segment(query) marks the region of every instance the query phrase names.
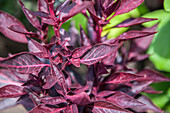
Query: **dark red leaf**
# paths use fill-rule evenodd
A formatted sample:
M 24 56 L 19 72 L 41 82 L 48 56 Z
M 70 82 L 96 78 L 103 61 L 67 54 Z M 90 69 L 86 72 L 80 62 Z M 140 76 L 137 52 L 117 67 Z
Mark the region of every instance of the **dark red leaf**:
M 79 4 L 77 4 L 74 2 L 68 6 L 63 9 L 60 13 L 59 15 L 60 21 L 64 22 L 72 17 L 77 14 L 80 13 L 85 9 L 91 6 L 92 5 L 94 4 L 90 1 L 84 1 L 83 3 Z
M 105 83 L 117 84 L 121 84 L 132 81 L 137 80 L 143 77 L 144 76 L 139 76 L 135 74 L 120 72 L 118 73 L 114 73 L 112 74 L 108 77 L 107 78 L 104 82 Z
M 143 37 L 155 34 L 156 33 L 158 32 L 154 32 L 140 31 L 136 31 L 132 30 L 134 31 L 129 31 L 122 34 L 117 38 L 115 39 L 119 40 L 123 40 L 124 41 L 134 39 Z
M 26 94 L 25 90 L 24 92 L 24 87 L 13 85 L 7 85 L 5 86 L 0 88 L 0 98 L 11 98 L 20 96 Z
M 64 111 L 64 113 L 79 113 L 78 110 L 77 105 L 76 104 L 72 104 L 72 105 L 67 107 Z
M 80 29 L 81 41 L 81 45 L 84 46 L 91 46 L 91 45 L 90 41 L 85 33 L 85 32 L 81 26 L 80 24 Z
M 133 108 L 132 109 L 137 112 L 145 112 L 150 111 L 162 113 L 164 112 L 161 110 L 153 104 L 151 100 L 145 96 L 142 96 L 137 99 L 137 100 L 145 104 L 144 106 L 137 106 Z
M 133 113 L 128 110 L 124 109 L 112 104 L 112 103 L 107 102 L 103 101 L 97 101 L 99 102 L 95 102 L 93 107 L 92 110 L 93 113 Z
M 17 25 L 21 27 L 23 29 L 25 29 L 24 25 L 17 19 L 11 15 L 6 13 L 2 11 L 0 11 L 0 32 L 4 34 L 5 36 L 14 41 L 22 43 L 27 43 L 27 41 L 25 35 L 18 33 L 15 32 L 10 30 L 10 29 L 7 28 L 10 27 L 12 25 Z
M 44 105 L 39 105 L 35 107 L 30 111 L 28 112 L 30 113 L 50 113 L 56 109 L 54 108 L 47 107 Z
M 91 100 L 90 102 L 90 98 L 88 94 L 84 92 L 82 92 L 77 94 L 71 95 L 70 95 L 65 96 L 73 103 L 79 105 L 85 105 L 90 104 Z
M 114 95 L 108 97 L 107 99 L 106 97 L 106 100 L 114 104 L 123 108 L 132 108 L 138 106 L 143 106 L 144 104 L 136 100 L 132 97 L 124 93 L 120 92 L 115 92 L 115 94 L 112 94 Z
M 96 75 L 106 74 L 109 73 L 105 67 L 106 66 L 102 63 L 98 63 L 100 64 L 96 64 L 95 67 L 96 71 L 95 69 Z
M 84 46 L 77 48 L 73 50 L 72 55 L 73 58 L 80 58 L 86 51 L 87 53 L 87 49 L 88 50 L 92 47 L 88 46 Z
M 119 48 L 115 49 L 116 50 L 112 52 L 112 53 L 102 60 L 103 64 L 108 65 L 113 65 L 116 58 L 117 49 Z
M 109 16 L 114 12 L 120 7 L 121 0 L 116 0 L 118 1 L 113 0 L 109 0 L 110 3 L 109 2 L 107 6 L 104 6 L 104 12 L 108 18 L 108 16 Z M 107 1 L 108 1 L 108 0 L 104 0 Z M 103 5 L 105 5 L 104 3 Z M 106 3 L 106 2 L 105 1 L 105 3 Z
M 53 19 L 49 19 L 44 18 L 42 19 L 42 23 L 43 23 L 51 25 L 57 25 L 58 23 Z
M 27 37 L 28 43 L 28 47 L 30 52 L 34 53 L 34 55 L 38 56 L 36 57 L 44 58 L 48 58 L 49 56 L 47 51 L 45 47 L 43 46 L 38 42 L 32 39 L 28 38 Z
M 147 22 L 155 20 L 158 20 L 156 19 L 148 18 L 141 17 L 137 18 L 127 22 L 123 22 L 115 27 L 128 27 L 129 26 L 141 24 Z
M 38 19 L 37 18 L 33 13 L 32 11 L 28 10 L 22 2 L 23 1 L 19 0 L 19 2 L 25 15 L 29 21 L 34 27 L 39 28 L 40 28 L 40 24 Z
M 136 8 L 142 3 L 143 3 L 144 0 L 121 0 L 121 2 L 120 7 L 116 10 L 114 15 L 118 15 L 126 13 Z
M 149 69 L 145 69 L 141 71 L 138 73 L 138 74 L 142 76 L 144 76 L 143 79 L 144 80 L 150 80 L 154 82 L 154 83 L 166 81 L 170 81 L 170 78 L 166 77 L 163 75 L 159 73 Z
M 41 98 L 41 101 L 45 104 L 55 105 L 56 104 L 66 103 L 66 100 L 64 98 L 60 97 L 44 97 L 46 98 Z
M 0 66 L 6 68 L 10 69 L 11 71 L 15 71 L 21 73 L 32 73 L 38 71 L 45 66 L 49 66 L 49 64 L 44 64 L 32 54 L 30 53 L 22 52 L 24 53 L 15 54 L 15 55 L 11 57 L 7 57 L 5 60 L 1 60 L 0 62 Z
M 19 25 L 13 25 L 9 26 L 9 29 L 15 32 L 23 34 L 34 37 L 38 37 L 39 36 L 35 33 L 31 32 L 29 32 L 25 29 L 24 29 Z
M 102 44 L 98 44 L 98 45 L 93 46 L 85 55 L 80 61 L 82 61 L 80 62 L 87 65 L 91 65 L 95 63 L 96 63 L 109 55 L 114 51 L 115 51 L 115 50 L 117 47 L 117 45 Z

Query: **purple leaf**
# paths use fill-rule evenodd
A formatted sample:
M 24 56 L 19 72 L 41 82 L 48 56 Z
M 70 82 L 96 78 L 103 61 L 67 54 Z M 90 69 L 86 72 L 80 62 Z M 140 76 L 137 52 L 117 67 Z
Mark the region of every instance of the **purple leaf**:
M 12 25 L 17 25 L 21 27 L 23 29 L 25 29 L 24 25 L 17 19 L 11 15 L 6 13 L 2 11 L 0 11 L 0 32 L 4 34 L 5 36 L 14 41 L 22 43 L 27 43 L 27 41 L 25 35 L 18 33 L 15 32 L 10 30 L 10 29 L 7 28 L 10 27 Z
M 128 22 L 123 22 L 115 27 L 128 27 L 129 26 L 141 24 L 147 22 L 155 20 L 158 20 L 156 19 L 148 18 L 141 17 L 134 19 Z
M 24 92 L 24 87 L 13 85 L 7 85 L 5 86 L 0 88 L 0 98 L 11 98 L 20 96 L 26 94 L 25 90 Z
M 34 40 L 29 38 L 27 38 L 28 41 L 28 45 L 29 51 L 34 53 L 34 55 L 38 56 L 36 57 L 44 58 L 48 58 L 49 56 L 47 51 L 46 48 L 41 45 L 41 44 Z
M 147 36 L 145 37 L 132 40 L 132 41 L 129 52 L 129 59 L 130 59 L 134 57 L 139 55 L 139 53 L 141 53 L 147 50 L 147 49 L 152 41 L 153 37 L 155 36 L 153 35 L 149 35 L 151 36 Z M 155 26 L 148 28 L 146 28 L 142 31 L 150 32 L 154 32 L 156 30 L 157 26 L 156 24 Z
M 90 104 L 91 100 L 90 102 L 90 98 L 88 94 L 84 92 L 82 92 L 77 94 L 71 95 L 67 95 L 66 98 L 68 99 L 73 103 L 79 105 L 85 105 Z
M 102 60 L 103 64 L 108 65 L 113 65 L 116 58 L 116 54 L 118 49 L 118 48 L 114 50 L 116 51 L 114 51 L 108 56 Z
M 64 111 L 64 113 L 79 113 L 78 110 L 77 105 L 76 104 L 72 104 L 72 105 L 67 107 Z
M 56 84 L 57 80 L 56 76 L 48 75 L 46 77 L 46 82 L 44 86 L 42 87 L 45 89 L 50 89 L 52 87 Z
M 100 64 L 96 64 L 95 67 L 96 71 L 95 69 L 96 75 L 106 74 L 109 73 L 105 67 L 106 66 L 102 63 L 98 63 Z
M 112 94 L 114 95 L 108 97 L 107 99 L 106 97 L 106 100 L 114 104 L 123 108 L 132 108 L 138 106 L 143 106 L 144 104 L 136 100 L 132 97 L 124 93 L 120 92 L 115 92 L 115 94 Z
M 107 78 L 104 82 L 105 83 L 107 83 L 110 84 L 108 83 L 113 84 L 121 84 L 132 81 L 137 80 L 143 77 L 144 76 L 139 76 L 134 74 L 128 73 L 120 72 L 118 73 L 114 73 L 112 74 L 108 77 Z
M 93 113 L 133 113 L 128 110 L 124 109 L 112 104 L 112 103 L 107 102 L 103 101 L 97 101 L 99 102 L 95 102 L 93 107 L 92 110 Z
M 146 89 L 152 82 L 153 81 L 145 81 L 140 83 L 136 82 L 138 83 L 133 83 L 130 91 L 126 93 L 134 97 L 135 96 Z
M 122 34 L 117 38 L 115 39 L 119 40 L 123 40 L 124 41 L 134 39 L 143 37 L 155 34 L 156 33 L 158 32 L 152 32 L 142 31 L 138 31 L 132 30 L 134 31 L 129 31 Z
M 22 2 L 23 1 L 19 0 L 19 2 L 25 15 L 29 21 L 34 27 L 39 28 L 40 28 L 40 24 L 38 19 L 37 18 L 33 13 L 32 11 L 28 10 Z
M 43 102 L 45 104 L 55 105 L 56 104 L 66 103 L 66 100 L 64 98 L 60 97 L 44 97 L 46 98 L 41 98 L 41 102 Z
M 80 24 L 80 29 L 81 41 L 81 45 L 84 46 L 91 46 L 91 45 L 90 41 L 85 33 L 85 32 L 81 26 Z
M 38 0 L 38 7 L 39 11 L 46 12 L 44 13 L 48 13 L 48 7 L 45 1 L 46 0 Z
M 44 18 L 42 19 L 42 23 L 44 23 L 50 25 L 57 25 L 57 22 L 53 19 L 49 19 Z
M 137 106 L 133 108 L 132 109 L 137 112 L 145 112 L 150 111 L 162 113 L 164 112 L 161 110 L 153 104 L 151 100 L 145 96 L 142 96 L 137 99 L 137 100 L 145 104 L 144 106 Z
M 88 50 L 92 47 L 88 46 L 84 46 L 77 48 L 73 50 L 72 55 L 73 58 L 80 58 L 86 51 L 87 53 L 87 49 Z
M 71 0 L 66 0 L 66 1 L 62 3 L 59 7 L 57 7 L 56 11 L 56 15 L 59 15 L 62 10 L 67 6 L 68 6 Z
M 115 51 L 115 50 L 117 46 L 117 45 L 102 44 L 98 44 L 98 45 L 93 46 L 85 55 L 80 61 L 82 61 L 80 62 L 87 65 L 91 65 L 95 63 L 96 63 L 109 55 L 114 51 Z
M 102 97 L 106 97 L 115 93 L 115 91 L 109 91 L 105 90 L 103 91 L 99 91 L 101 92 L 97 93 L 97 97 L 104 98 Z
M 15 54 L 15 55 L 11 57 L 7 57 L 5 60 L 1 60 L 0 62 L 0 66 L 3 67 L 10 69 L 11 71 L 15 71 L 21 73 L 32 73 L 38 71 L 43 67 L 45 66 L 49 66 L 48 64 L 44 64 L 32 54 L 24 52 L 23 53 Z
M 31 32 L 29 32 L 25 29 L 24 29 L 19 25 L 12 25 L 8 28 L 11 30 L 18 33 L 23 34 L 34 37 L 38 37 L 39 36 L 35 33 Z
M 144 90 L 143 91 L 143 92 L 153 94 L 159 94 L 163 92 L 161 91 L 157 91 L 152 88 L 152 87 L 148 87 Z
M 121 0 L 121 2 L 120 7 L 116 10 L 114 15 L 118 15 L 126 13 L 136 8 L 142 3 L 143 3 L 144 0 Z
M 80 4 L 76 4 L 75 2 L 71 3 L 70 5 L 66 7 L 61 11 L 59 15 L 60 19 L 60 21 L 64 22 L 72 17 L 77 14 L 80 13 L 85 9 L 91 6 L 92 5 L 94 4 L 90 1 L 84 1 L 84 2 Z
M 51 16 L 47 13 L 39 11 L 36 11 L 32 12 L 32 14 L 38 17 L 43 18 L 49 19 L 50 17 Z
M 54 108 L 47 107 L 44 105 L 39 105 L 35 107 L 30 111 L 27 113 L 50 113 L 56 109 Z
M 150 80 L 154 82 L 154 83 L 166 81 L 170 81 L 170 78 L 166 77 L 163 75 L 159 73 L 149 69 L 145 69 L 141 71 L 138 73 L 138 74 L 142 76 L 144 76 L 143 79 L 144 80 Z

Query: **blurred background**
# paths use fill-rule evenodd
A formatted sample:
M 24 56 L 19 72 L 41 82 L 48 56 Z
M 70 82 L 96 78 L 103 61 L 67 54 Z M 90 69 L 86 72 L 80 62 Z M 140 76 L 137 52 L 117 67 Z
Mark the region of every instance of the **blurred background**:
M 142 25 L 145 27 L 150 27 L 156 24 L 158 24 L 157 32 L 158 31 L 160 32 L 155 35 L 155 36 L 147 52 L 147 53 L 151 55 L 149 59 L 142 62 L 140 62 L 139 68 L 142 68 L 149 67 L 153 69 L 158 71 L 166 76 L 170 77 L 170 0 L 145 0 L 143 4 L 142 4 L 137 8 L 129 13 L 121 15 L 124 19 L 120 20 L 120 18 L 113 20 L 118 22 L 119 23 L 130 17 L 135 17 L 133 18 L 141 17 L 158 18 L 158 21 L 148 22 Z M 164 82 L 160 83 L 157 83 L 150 85 L 158 91 L 163 91 L 163 93 L 159 94 L 143 94 L 150 97 L 154 103 L 156 105 L 160 108 L 166 112 L 170 112 L 170 83 L 168 82 Z M 8 13 L 12 15 L 18 19 L 24 24 L 28 31 L 32 31 L 36 30 L 32 26 L 28 21 L 23 13 L 19 4 L 17 0 L 0 0 L 0 10 L 1 10 Z M 1 33 L 0 34 L 0 57 L 7 57 L 9 53 L 13 54 L 18 53 L 23 51 L 27 51 L 27 45 L 25 44 L 17 43 L 7 38 Z M 103 31 L 102 35 L 104 35 L 108 33 L 108 38 L 112 37 L 116 37 L 128 30 L 125 28 L 120 28 L 116 29 L 110 29 L 106 31 Z M 37 10 L 37 0 L 22 0 L 28 9 L 35 11 Z M 8 109 L 6 110 L 0 111 L 0 113 L 15 113 L 14 110 L 19 110 L 15 112 L 18 113 L 24 113 L 27 111 L 20 105 L 15 108 Z M 68 29 L 72 20 L 79 22 L 80 18 L 85 19 L 80 15 L 79 15 L 70 20 L 65 24 L 63 26 L 66 30 Z M 57 0 L 56 4 L 57 6 L 59 2 L 63 2 L 65 0 Z M 85 23 L 82 27 L 86 26 L 86 21 L 83 22 Z M 53 31 L 49 31 L 49 33 L 53 34 Z M 79 25 L 79 23 L 75 24 Z

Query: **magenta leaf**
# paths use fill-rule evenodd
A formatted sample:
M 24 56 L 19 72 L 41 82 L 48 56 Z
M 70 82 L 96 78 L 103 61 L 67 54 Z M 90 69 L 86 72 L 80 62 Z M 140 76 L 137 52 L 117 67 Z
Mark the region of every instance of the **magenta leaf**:
M 43 18 L 49 19 L 50 17 L 51 16 L 47 13 L 39 11 L 36 11 L 32 12 L 32 14 L 38 17 Z
M 118 15 L 126 13 L 136 8 L 142 3 L 143 3 L 144 0 L 121 0 L 121 2 L 120 7 L 116 10 L 114 15 Z
M 104 98 L 102 97 L 106 97 L 115 93 L 115 91 L 109 91 L 105 90 L 103 91 L 102 91 L 98 93 L 97 92 L 97 97 Z
M 31 113 L 50 113 L 56 109 L 54 108 L 46 107 L 46 106 L 42 104 L 41 106 L 41 104 L 35 107 L 30 111 L 28 112 Z
M 75 104 L 73 104 L 69 106 L 64 110 L 64 113 L 79 113 L 78 110 L 77 105 Z
M 38 71 L 45 66 L 49 66 L 48 64 L 44 64 L 32 54 L 30 53 L 22 52 L 24 53 L 20 53 L 15 55 L 11 57 L 7 57 L 5 60 L 1 60 L 0 62 L 0 66 L 3 67 L 10 69 L 11 71 L 15 71 L 21 73 L 32 73 Z
M 70 95 L 65 96 L 73 103 L 79 105 L 85 105 L 90 104 L 91 100 L 90 102 L 90 98 L 88 94 L 84 92 L 82 92 L 77 94 L 71 95 Z
M 46 77 L 46 82 L 44 86 L 42 87 L 45 89 L 49 89 L 55 85 L 57 81 L 58 81 L 56 76 L 48 75 Z
M 19 0 L 19 2 L 25 15 L 29 21 L 34 27 L 39 28 L 40 28 L 40 24 L 38 18 L 34 15 L 32 11 L 28 10 L 22 2 L 23 1 Z
M 78 58 L 82 56 L 86 51 L 87 53 L 87 49 L 88 50 L 92 47 L 88 46 L 83 46 L 78 48 L 77 48 L 73 50 L 72 55 L 73 58 Z
M 123 108 L 132 108 L 138 106 L 143 106 L 144 104 L 136 100 L 132 97 L 124 93 L 120 92 L 115 92 L 115 94 L 112 94 L 114 95 L 108 97 L 107 99 L 106 97 L 106 100 L 114 104 Z
M 43 102 L 45 104 L 55 105 L 56 104 L 66 103 L 66 100 L 64 98 L 60 97 L 43 97 L 45 98 L 41 98 L 41 102 Z
M 115 50 L 117 46 L 115 45 L 103 44 L 99 44 L 94 46 L 85 54 L 85 55 L 81 60 L 80 59 L 81 63 L 88 65 L 92 65 L 92 64 L 96 63 L 109 55 L 114 51 L 115 51 Z
M 103 82 L 105 83 L 107 83 L 110 84 L 108 83 L 113 84 L 121 84 L 132 81 L 137 80 L 142 78 L 142 76 L 139 76 L 134 74 L 128 73 L 121 72 L 117 73 L 114 73 L 107 77 L 105 81 Z
M 4 34 L 5 36 L 14 41 L 22 43 L 27 43 L 27 41 L 25 35 L 18 33 L 15 32 L 10 30 L 10 29 L 7 28 L 10 27 L 12 25 L 17 25 L 21 27 L 23 29 L 25 29 L 24 25 L 17 19 L 11 15 L 6 13 L 2 11 L 0 11 L 0 32 Z
M 154 32 L 140 31 L 129 31 L 127 32 L 126 32 L 120 35 L 117 39 L 118 40 L 123 40 L 124 41 L 134 39 L 143 37 L 155 34 L 156 33 L 158 32 Z
M 60 19 L 60 21 L 64 22 L 72 17 L 77 14 L 80 13 L 85 9 L 91 6 L 92 5 L 94 4 L 90 1 L 84 1 L 84 2 L 80 4 L 76 4 L 75 2 L 71 3 L 70 5 L 66 7 L 61 11 L 59 15 Z
M 151 87 L 148 86 L 144 91 L 143 89 L 143 92 L 153 94 L 159 94 L 163 92 L 161 91 L 157 91 Z
M 47 51 L 46 48 L 41 45 L 41 44 L 34 40 L 29 38 L 27 38 L 28 42 L 28 47 L 30 52 L 34 53 L 34 55 L 38 56 L 36 57 L 44 58 L 48 58 L 49 56 Z
M 144 80 L 152 80 L 154 83 L 166 81 L 170 81 L 170 78 L 166 77 L 163 75 L 159 73 L 149 69 L 145 69 L 143 70 L 138 73 L 139 75 L 144 76 L 143 79 Z
M 45 0 L 38 0 L 38 7 L 39 11 L 43 12 L 48 13 L 48 8 L 46 3 Z
M 80 59 L 78 58 L 76 59 L 72 58 L 68 60 L 75 66 L 78 67 L 80 67 Z
M 0 88 L 0 98 L 11 98 L 20 96 L 26 94 L 25 90 L 24 92 L 24 87 L 20 86 L 12 85 L 7 85 L 5 86 Z
M 122 113 L 133 113 L 131 112 L 130 111 L 119 107 L 111 103 L 103 101 L 97 101 L 99 102 L 95 102 L 93 106 L 92 111 L 94 113 L 119 113 L 117 112 Z
M 128 22 L 123 22 L 115 27 L 128 27 L 129 26 L 141 24 L 147 22 L 155 20 L 156 20 L 158 19 L 146 18 L 141 17 L 134 19 Z
M 12 25 L 8 28 L 11 30 L 15 32 L 23 34 L 34 37 L 38 37 L 38 35 L 37 34 L 32 32 L 28 32 L 27 30 L 23 28 L 19 25 Z
M 144 106 L 137 106 L 132 108 L 134 111 L 139 112 L 143 112 L 150 111 L 162 113 L 164 112 L 161 110 L 153 104 L 151 100 L 145 96 L 142 96 L 137 99 L 137 100 L 145 104 Z

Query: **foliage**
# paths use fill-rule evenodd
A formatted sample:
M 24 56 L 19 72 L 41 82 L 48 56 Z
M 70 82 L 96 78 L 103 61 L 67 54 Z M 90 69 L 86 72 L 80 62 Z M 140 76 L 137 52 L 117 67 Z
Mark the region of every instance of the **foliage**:
M 102 0 L 96 1 L 67 0 L 56 7 L 54 5 L 56 1 L 54 0 L 38 0 L 38 11 L 32 11 L 26 8 L 22 1 L 18 0 L 27 19 L 37 30 L 36 32 L 28 31 L 21 22 L 14 17 L 0 10 L 0 31 L 7 37 L 14 41 L 22 43 L 27 43 L 29 52 L 23 52 L 12 55 L 11 54 L 6 58 L 0 58 L 0 66 L 4 68 L 0 70 L 0 81 L 1 85 L 0 92 L 0 98 L 18 98 L 17 103 L 23 104 L 30 113 L 56 113 L 60 112 L 69 113 L 83 113 L 92 112 L 96 113 L 101 112 L 120 112 L 124 113 L 135 112 L 145 112 L 149 111 L 162 112 L 159 108 L 154 105 L 147 97 L 140 94 L 141 92 L 152 93 L 161 93 L 160 91 L 156 91 L 149 86 L 152 83 L 156 83 L 164 81 L 170 81 L 170 79 L 155 71 L 148 69 L 140 70 L 128 68 L 128 65 L 133 62 L 139 62 L 149 57 L 145 52 L 151 42 L 157 26 L 143 29 L 139 31 L 135 30 L 131 30 L 120 34 L 117 38 L 107 40 L 106 36 L 100 37 L 104 26 L 108 25 L 111 19 L 122 14 L 125 14 L 139 6 L 144 0 Z M 87 18 L 87 31 L 84 30 L 84 25 L 79 27 L 80 35 L 75 27 L 73 22 L 67 32 L 64 28 L 64 23 L 69 21 L 72 17 L 77 20 L 75 17 L 79 12 Z M 139 17 L 141 18 L 132 18 L 124 20 L 114 27 L 120 28 L 129 27 L 133 25 L 138 25 L 146 22 L 156 20 L 154 19 Z M 52 26 L 55 34 L 50 38 L 50 42 L 48 42 L 48 30 Z M 129 49 L 124 44 L 131 40 Z M 33 37 L 40 41 L 39 43 L 30 37 Z M 3 99 L 0 103 L 3 107 Z M 77 26 L 76 21 L 75 24 Z

